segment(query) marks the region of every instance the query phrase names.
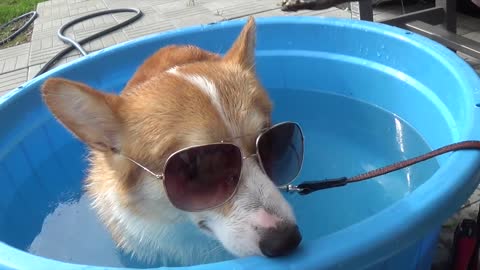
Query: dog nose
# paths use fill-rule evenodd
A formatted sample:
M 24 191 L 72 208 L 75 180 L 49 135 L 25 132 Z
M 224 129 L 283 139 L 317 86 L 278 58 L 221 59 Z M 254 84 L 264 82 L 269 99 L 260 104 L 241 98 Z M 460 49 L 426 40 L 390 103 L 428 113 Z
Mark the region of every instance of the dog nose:
M 302 239 L 299 229 L 297 225 L 287 224 L 281 224 L 280 226 L 266 230 L 261 239 L 259 245 L 261 251 L 265 256 L 269 257 L 273 257 L 282 256 L 287 254 L 291 252 L 298 247 Z

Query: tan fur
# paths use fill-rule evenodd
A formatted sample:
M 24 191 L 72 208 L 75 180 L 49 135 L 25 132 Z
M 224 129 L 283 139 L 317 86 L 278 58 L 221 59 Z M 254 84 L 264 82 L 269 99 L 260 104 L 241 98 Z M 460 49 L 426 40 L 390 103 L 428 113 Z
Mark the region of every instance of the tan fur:
M 183 46 L 172 45 L 165 47 L 154 54 L 144 62 L 136 72 L 128 83 L 125 90 L 130 89 L 154 77 L 175 66 L 179 66 L 190 63 L 210 61 L 217 61 L 222 60 L 220 56 L 200 49 L 200 48 L 193 46 Z
M 255 152 L 255 140 L 259 130 L 270 124 L 271 103 L 266 93 L 255 77 L 254 68 L 255 24 L 251 17 L 225 58 L 192 46 L 169 46 L 161 49 L 144 62 L 135 73 L 120 95 L 113 95 L 94 90 L 85 85 L 63 79 L 49 79 L 42 88 L 44 100 L 54 115 L 71 131 L 91 147 L 90 168 L 86 182 L 86 188 L 102 220 L 106 225 L 119 245 L 128 251 L 135 251 L 130 245 L 123 223 L 112 209 L 125 209 L 146 220 L 155 218 L 154 214 L 144 207 L 145 199 L 139 195 L 146 175 L 144 171 L 125 158 L 117 154 L 117 151 L 139 162 L 157 173 L 161 173 L 166 160 L 170 154 L 184 147 L 229 140 L 237 135 L 252 134 L 241 138 L 240 145 L 245 155 Z M 235 130 L 229 130 L 222 121 L 222 117 L 209 98 L 193 84 L 167 71 L 173 68 L 185 75 L 197 75 L 211 80 L 218 89 L 220 102 L 224 105 L 226 117 Z M 232 201 L 215 210 L 223 216 L 228 216 L 233 208 Z M 116 200 L 106 200 L 107 196 L 114 196 Z M 71 106 L 76 102 L 84 102 L 76 106 Z
M 255 56 L 250 52 L 253 52 L 255 47 L 256 43 L 255 35 L 256 27 L 255 23 L 252 17 L 251 17 L 240 34 L 239 36 L 225 56 L 225 60 L 231 63 L 240 64 L 244 68 L 251 71 L 254 67 L 255 60 Z

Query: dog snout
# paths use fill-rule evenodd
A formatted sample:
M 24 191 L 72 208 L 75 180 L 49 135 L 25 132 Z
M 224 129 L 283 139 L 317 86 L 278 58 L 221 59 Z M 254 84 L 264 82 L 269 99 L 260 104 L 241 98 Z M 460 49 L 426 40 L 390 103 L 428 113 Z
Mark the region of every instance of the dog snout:
M 276 257 L 286 255 L 290 253 L 297 248 L 300 243 L 302 239 L 301 234 L 297 225 L 295 224 L 282 223 L 275 227 L 264 231 L 261 236 L 259 244 L 260 249 L 263 254 L 268 257 Z

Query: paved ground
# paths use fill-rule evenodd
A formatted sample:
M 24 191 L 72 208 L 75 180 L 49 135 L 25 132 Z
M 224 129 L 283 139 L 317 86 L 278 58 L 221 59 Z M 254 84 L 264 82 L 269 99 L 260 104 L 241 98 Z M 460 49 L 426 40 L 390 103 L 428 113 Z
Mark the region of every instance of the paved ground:
M 282 0 L 185 0 L 181 1 L 173 0 L 50 0 L 39 4 L 37 8 L 39 16 L 35 23 L 31 42 L 18 46 L 0 50 L 0 96 L 6 93 L 34 76 L 43 65 L 60 50 L 66 47 L 56 36 L 56 32 L 61 25 L 73 19 L 94 11 L 123 7 L 138 7 L 144 12 L 144 17 L 130 26 L 93 42 L 83 47 L 90 52 L 145 35 L 185 26 L 208 23 L 251 15 L 260 16 L 284 15 L 289 16 L 304 15 L 351 18 L 351 13 L 344 9 L 335 8 L 319 11 L 302 11 L 295 13 L 285 13 L 281 11 L 278 4 Z M 448 251 L 455 226 L 462 218 L 475 218 L 478 207 L 478 202 L 456 213 L 445 225 L 440 239 L 437 259 L 438 265 L 445 265 L 445 261 L 448 257 Z M 108 15 L 84 22 L 74 27 L 68 34 L 76 39 L 80 39 L 100 30 L 107 28 L 118 23 L 131 15 Z M 459 23 L 458 30 L 459 34 L 480 41 L 480 20 L 465 16 L 459 14 Z M 402 9 L 398 6 L 376 7 L 374 14 L 375 20 L 385 19 L 400 14 Z M 75 50 L 58 64 L 63 64 L 79 57 L 79 53 Z M 480 60 L 470 58 L 463 56 L 477 71 L 480 71 Z M 467 205 L 480 198 L 480 190 L 477 190 L 468 201 Z M 446 269 L 443 267 L 433 267 L 437 269 Z
M 38 4 L 37 10 L 40 15 L 35 22 L 31 43 L 0 50 L 0 95 L 4 94 L 34 76 L 44 64 L 59 51 L 67 46 L 56 37 L 57 30 L 63 24 L 73 19 L 94 11 L 123 7 L 138 7 L 144 12 L 144 17 L 130 26 L 85 45 L 86 51 L 93 51 L 145 35 L 186 26 L 207 23 L 251 15 L 260 16 L 285 15 L 306 15 L 351 18 L 350 11 L 335 8 L 319 11 L 302 11 L 295 13 L 285 13 L 280 11 L 279 4 L 280 0 L 234 0 L 227 1 L 217 0 L 185 0 L 181 1 L 171 0 L 52 0 Z M 110 27 L 125 19 L 130 14 L 118 14 L 99 17 L 75 26 L 68 34 L 76 39 L 80 39 L 100 30 Z M 464 16 L 459 16 L 459 33 L 480 40 L 480 21 Z M 391 17 L 401 13 L 401 7 L 392 6 L 375 9 L 375 21 Z M 75 51 L 59 62 L 60 65 L 79 57 L 79 53 Z M 473 61 L 477 68 L 480 62 Z

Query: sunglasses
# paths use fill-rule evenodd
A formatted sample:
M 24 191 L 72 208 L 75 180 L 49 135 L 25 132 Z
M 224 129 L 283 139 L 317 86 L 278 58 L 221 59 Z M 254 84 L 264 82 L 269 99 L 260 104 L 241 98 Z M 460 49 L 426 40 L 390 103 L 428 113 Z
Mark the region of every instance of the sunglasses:
M 265 173 L 277 187 L 283 188 L 293 181 L 301 171 L 304 152 L 304 138 L 302 130 L 297 123 L 289 122 L 282 122 L 262 131 L 256 140 L 256 153 L 248 156 L 243 156 L 239 147 L 231 143 L 222 142 L 203 145 L 198 145 L 181 149 L 170 155 L 166 161 L 163 169 L 163 173 L 157 174 L 147 168 L 131 158 L 128 159 L 158 179 L 163 181 L 165 191 L 171 203 L 178 209 L 191 212 L 202 211 L 218 207 L 229 201 L 236 193 L 241 177 L 243 161 L 249 158 L 257 158 L 259 165 Z

